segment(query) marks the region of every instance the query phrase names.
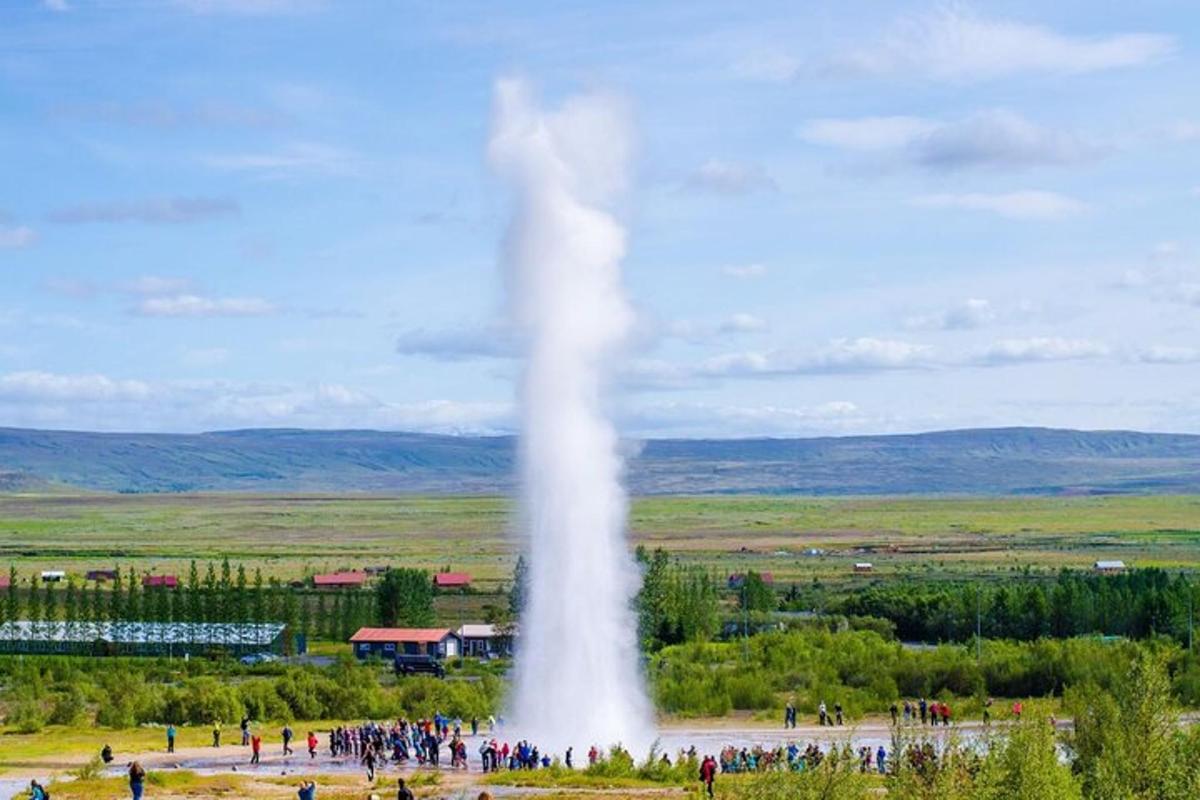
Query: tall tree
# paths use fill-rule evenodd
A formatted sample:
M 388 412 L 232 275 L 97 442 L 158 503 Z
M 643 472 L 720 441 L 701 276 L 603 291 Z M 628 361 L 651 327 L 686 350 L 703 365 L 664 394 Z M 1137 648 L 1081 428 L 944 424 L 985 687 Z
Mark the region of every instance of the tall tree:
M 58 615 L 57 598 L 58 592 L 55 590 L 56 582 L 48 582 L 45 586 L 45 595 L 43 603 L 43 619 L 48 622 L 54 622 L 58 620 Z
M 108 619 L 114 622 L 120 621 L 124 619 L 124 601 L 123 582 L 119 565 L 114 571 L 114 576 L 112 585 L 110 590 L 109 603 Z
M 213 623 L 220 622 L 218 604 L 218 581 L 213 562 L 208 561 L 203 585 L 204 603 L 204 618 L 206 622 Z
M 30 587 L 28 599 L 28 619 L 32 622 L 37 622 L 42 620 L 42 613 L 40 591 L 39 592 L 40 576 L 35 572 L 30 578 Z
M 432 583 L 429 574 L 424 570 L 405 568 L 389 568 L 375 589 L 376 611 L 378 620 L 385 627 L 400 624 L 419 627 L 431 625 L 434 619 Z
M 203 622 L 204 618 L 203 602 L 198 568 L 196 562 L 191 560 L 186 585 L 186 621 L 193 624 Z
M 70 630 L 74 630 L 80 619 L 80 614 L 78 592 L 74 576 L 72 575 L 67 577 L 67 582 L 64 600 L 63 615 L 64 622 L 68 624 Z
M 266 612 L 266 600 L 263 577 L 261 568 L 256 567 L 253 582 L 253 590 L 251 604 L 251 617 L 254 622 L 261 623 L 267 621 Z
M 244 565 L 240 562 L 237 567 L 233 593 L 232 614 L 233 621 L 243 625 L 249 618 L 247 577 Z
M 141 621 L 144 617 L 141 599 L 141 579 L 131 565 L 128 575 L 127 597 L 125 607 L 126 619 L 133 621 Z
M 528 599 L 529 570 L 528 563 L 523 554 L 519 555 L 514 567 L 512 584 L 509 594 L 509 611 L 515 617 L 520 617 L 524 609 Z
M 9 576 L 9 584 L 7 588 L 5 601 L 6 613 L 7 618 L 14 621 L 19 619 L 21 615 L 21 611 L 18 594 L 19 584 L 18 574 L 15 566 L 10 565 Z

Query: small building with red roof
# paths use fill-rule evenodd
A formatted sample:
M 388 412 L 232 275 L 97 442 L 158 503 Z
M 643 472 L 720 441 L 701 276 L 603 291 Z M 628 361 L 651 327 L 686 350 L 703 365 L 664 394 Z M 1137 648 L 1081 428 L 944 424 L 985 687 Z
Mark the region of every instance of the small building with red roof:
M 148 589 L 153 588 L 176 589 L 179 584 L 178 577 L 174 575 L 145 575 L 142 580 L 143 587 Z
M 461 652 L 461 638 L 457 633 L 447 628 L 377 628 L 365 627 L 360 629 L 349 639 L 356 657 L 363 659 L 373 655 L 392 659 L 398 654 L 434 656 L 438 658 L 457 657 Z
M 471 577 L 468 573 L 462 572 L 439 572 L 434 575 L 433 582 L 435 588 L 443 590 L 464 589 L 469 587 L 471 583 Z
M 368 573 L 361 571 L 343 571 L 313 576 L 313 587 L 319 589 L 356 589 L 364 587 L 368 579 Z

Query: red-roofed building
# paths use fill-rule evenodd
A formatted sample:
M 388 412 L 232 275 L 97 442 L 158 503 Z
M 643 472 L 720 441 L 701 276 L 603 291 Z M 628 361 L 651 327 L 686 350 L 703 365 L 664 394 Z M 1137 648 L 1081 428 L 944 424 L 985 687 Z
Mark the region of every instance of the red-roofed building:
M 318 589 L 332 589 L 361 588 L 365 585 L 368 578 L 367 573 L 359 571 L 345 571 L 313 576 L 313 586 Z
M 8 573 L 0 574 L 0 589 L 7 589 L 11 585 L 10 576 Z
M 147 575 L 143 577 L 142 584 L 145 589 L 154 588 L 177 589 L 179 584 L 177 576 L 173 575 Z
M 468 573 L 462 572 L 440 572 L 435 574 L 433 580 L 435 588 L 440 589 L 464 589 L 469 587 L 471 582 L 471 577 Z
M 447 628 L 369 628 L 365 627 L 358 630 L 349 640 L 357 657 L 363 659 L 373 655 L 391 658 L 398 654 L 429 655 L 441 658 L 458 656 L 461 651 L 461 640 L 458 634 Z

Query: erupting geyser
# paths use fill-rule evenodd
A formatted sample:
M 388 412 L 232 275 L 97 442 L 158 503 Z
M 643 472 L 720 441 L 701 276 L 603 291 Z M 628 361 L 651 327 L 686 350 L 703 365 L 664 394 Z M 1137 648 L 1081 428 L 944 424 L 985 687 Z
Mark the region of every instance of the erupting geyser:
M 515 208 L 503 249 L 512 317 L 527 351 L 520 396 L 522 412 L 520 454 L 523 524 L 530 567 L 527 605 L 521 620 L 512 716 L 514 733 L 553 753 L 574 745 L 579 764 L 587 746 L 620 744 L 641 750 L 653 737 L 637 649 L 636 621 L 631 604 L 638 576 L 625 541 L 627 499 L 621 484 L 623 468 L 616 431 L 604 412 L 604 391 L 611 365 L 635 319 L 621 284 L 620 262 L 626 245 L 624 231 L 610 208 L 625 187 L 631 141 L 624 108 L 616 99 L 601 95 L 576 96 L 554 111 L 538 109 L 523 82 L 507 80 L 497 83 L 493 129 L 489 145 L 490 162 L 512 187 Z

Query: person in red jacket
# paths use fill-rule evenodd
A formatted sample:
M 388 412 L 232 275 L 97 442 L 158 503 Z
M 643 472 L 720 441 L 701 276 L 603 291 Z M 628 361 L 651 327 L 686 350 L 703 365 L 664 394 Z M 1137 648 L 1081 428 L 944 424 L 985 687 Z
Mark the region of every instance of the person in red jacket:
M 318 740 L 314 731 L 309 731 L 307 738 L 307 743 L 308 751 L 310 755 L 310 759 L 315 759 L 316 752 L 318 745 Z
M 699 775 L 700 779 L 705 785 L 709 799 L 714 796 L 713 786 L 717 769 L 717 765 L 715 760 L 711 755 L 707 755 L 701 763 Z
M 252 752 L 251 764 L 256 764 L 260 763 L 261 743 L 262 745 L 261 737 L 256 734 L 251 737 L 250 741 Z

